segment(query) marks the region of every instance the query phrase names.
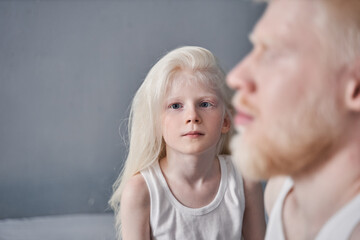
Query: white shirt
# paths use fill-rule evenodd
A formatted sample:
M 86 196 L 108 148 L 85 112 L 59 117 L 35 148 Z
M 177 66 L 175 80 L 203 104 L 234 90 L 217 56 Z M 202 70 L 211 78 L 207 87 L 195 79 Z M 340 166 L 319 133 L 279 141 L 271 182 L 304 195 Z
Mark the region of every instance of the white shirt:
M 360 222 L 360 193 L 346 205 L 338 211 L 324 224 L 319 232 L 314 240 L 342 240 L 349 239 L 352 233 L 355 228 Z M 289 177 L 285 182 L 271 212 L 265 239 L 268 240 L 285 240 L 282 218 L 282 211 L 284 203 L 285 198 L 293 186 L 293 182 Z
M 224 240 L 241 239 L 243 214 L 244 212 L 245 202 L 242 177 L 235 169 L 229 156 L 224 156 L 220 155 L 219 159 L 221 171 L 221 178 L 219 188 L 217 194 L 210 204 L 200 208 L 190 208 L 183 205 L 174 197 L 170 190 L 162 173 L 158 162 L 141 172 L 147 184 L 150 194 L 151 205 L 150 212 L 150 220 L 152 239 L 163 240 L 175 239 L 184 240 L 188 239 L 201 240 Z

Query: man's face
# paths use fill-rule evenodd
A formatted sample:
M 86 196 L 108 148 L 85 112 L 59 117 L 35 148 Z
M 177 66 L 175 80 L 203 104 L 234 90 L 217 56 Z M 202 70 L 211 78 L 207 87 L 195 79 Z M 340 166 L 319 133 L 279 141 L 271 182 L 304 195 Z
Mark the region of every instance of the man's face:
M 232 140 L 233 151 L 236 160 L 244 173 L 255 178 L 266 179 L 275 175 L 292 175 L 297 174 L 318 163 L 329 153 L 340 130 L 338 84 L 336 80 L 339 74 L 332 61 L 326 58 L 327 54 L 327 38 L 323 36 L 325 32 L 320 26 L 324 20 L 324 14 L 317 1 L 298 1 L 276 0 L 271 2 L 263 17 L 258 23 L 250 37 L 254 47 L 251 53 L 229 73 L 227 80 L 229 86 L 237 90 L 233 102 L 237 114 L 234 119 L 236 127 L 241 133 Z

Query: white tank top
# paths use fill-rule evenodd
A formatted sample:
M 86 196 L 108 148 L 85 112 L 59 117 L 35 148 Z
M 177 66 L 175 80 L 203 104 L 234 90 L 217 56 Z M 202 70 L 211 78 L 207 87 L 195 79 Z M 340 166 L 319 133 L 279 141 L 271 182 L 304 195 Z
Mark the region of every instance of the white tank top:
M 334 214 L 324 225 L 319 232 L 315 239 L 316 240 L 342 240 L 349 239 L 352 233 L 355 228 L 360 222 L 360 193 L 346 205 Z M 271 212 L 265 239 L 268 240 L 285 240 L 283 228 L 282 217 L 282 211 L 285 198 L 293 186 L 293 182 L 289 177 L 285 182 L 275 203 Z
M 152 235 L 152 239 L 163 240 L 184 240 L 188 239 L 197 240 L 224 240 L 241 239 L 243 214 L 244 212 L 245 202 L 242 177 L 234 168 L 230 157 L 220 155 L 219 159 L 221 171 L 221 178 L 219 188 L 217 194 L 210 204 L 200 208 L 190 208 L 183 205 L 173 196 L 162 173 L 158 162 L 141 172 L 145 180 L 149 190 L 151 203 L 150 216 L 150 223 Z

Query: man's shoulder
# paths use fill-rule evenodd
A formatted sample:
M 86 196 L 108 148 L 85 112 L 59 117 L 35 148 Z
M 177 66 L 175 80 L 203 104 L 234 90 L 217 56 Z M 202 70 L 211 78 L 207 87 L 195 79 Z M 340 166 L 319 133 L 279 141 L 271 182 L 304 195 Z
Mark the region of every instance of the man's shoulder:
M 271 212 L 278 197 L 285 182 L 288 178 L 289 177 L 283 176 L 277 176 L 270 179 L 269 179 L 266 185 L 264 195 L 264 199 L 265 209 L 268 215 L 270 215 Z
M 360 239 L 360 221 L 353 231 L 350 238 L 348 239 L 352 240 L 356 240 Z

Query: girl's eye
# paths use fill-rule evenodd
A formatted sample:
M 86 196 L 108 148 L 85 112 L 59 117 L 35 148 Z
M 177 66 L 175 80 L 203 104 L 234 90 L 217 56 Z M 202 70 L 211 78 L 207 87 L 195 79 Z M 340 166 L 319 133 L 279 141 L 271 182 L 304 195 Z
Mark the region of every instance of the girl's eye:
M 201 104 L 200 102 L 200 107 L 204 107 L 205 108 L 210 107 L 213 105 L 211 103 L 207 102 L 202 102 Z
M 173 104 L 172 104 L 168 107 L 172 109 L 177 109 L 181 108 L 181 104 L 179 103 L 175 103 Z

